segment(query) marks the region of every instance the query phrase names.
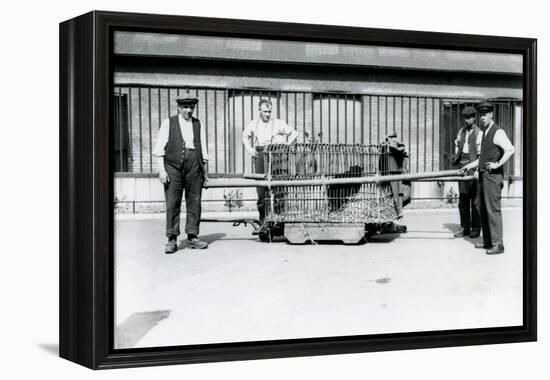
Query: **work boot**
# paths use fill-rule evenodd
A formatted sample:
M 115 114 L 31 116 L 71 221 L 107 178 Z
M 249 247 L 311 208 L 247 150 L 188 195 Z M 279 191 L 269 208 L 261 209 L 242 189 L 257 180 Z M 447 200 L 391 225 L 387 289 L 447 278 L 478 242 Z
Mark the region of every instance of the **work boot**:
M 480 235 L 480 230 L 473 229 L 469 235 L 470 238 L 478 238 Z
M 258 235 L 261 229 L 264 222 L 262 220 L 261 222 L 257 220 L 252 220 L 250 223 L 253 228 L 252 236 L 253 235 Z
M 165 246 L 165 253 L 167 254 L 171 254 L 176 252 L 177 250 L 177 240 L 169 240 L 167 244 Z
M 469 235 L 470 233 L 470 231 L 462 230 L 454 234 L 454 237 L 457 238 L 461 238 Z
M 208 247 L 208 243 L 199 239 L 198 237 L 194 237 L 192 238 L 188 238 L 187 241 L 187 245 L 189 248 L 196 249 L 204 249 Z
M 500 254 L 504 253 L 504 247 L 502 244 L 498 244 L 494 246 L 486 251 L 486 254 L 491 255 Z
M 482 243 L 475 243 L 475 248 L 482 249 L 488 249 L 492 248 L 492 244 L 487 244 L 484 242 L 480 242 Z

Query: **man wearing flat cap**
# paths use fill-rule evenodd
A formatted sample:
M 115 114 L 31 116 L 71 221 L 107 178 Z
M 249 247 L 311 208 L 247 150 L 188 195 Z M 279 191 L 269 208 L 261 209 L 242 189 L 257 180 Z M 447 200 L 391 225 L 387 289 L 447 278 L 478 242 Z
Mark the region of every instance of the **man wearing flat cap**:
M 453 162 L 455 166 L 462 167 L 477 160 L 481 149 L 482 133 L 479 127 L 475 123 L 476 115 L 476 111 L 472 106 L 468 106 L 463 109 L 462 114 L 464 118 L 464 126 L 458 132 L 455 142 L 455 158 Z M 480 224 L 480 218 L 476 203 L 477 185 L 476 181 L 461 181 L 459 184 L 459 201 L 458 205 L 460 218 L 461 228 L 454 236 L 458 238 L 468 236 L 472 238 L 476 238 L 480 236 L 481 225 Z M 473 176 L 475 169 L 472 168 L 465 174 Z
M 254 163 L 256 173 L 265 173 L 264 162 L 264 147 L 270 144 L 291 144 L 298 138 L 298 132 L 282 120 L 271 116 L 272 110 L 272 103 L 270 99 L 266 98 L 261 98 L 258 105 L 259 117 L 250 121 L 243 131 L 242 140 L 245 149 L 252 158 Z M 267 187 L 257 187 L 257 196 L 258 194 L 257 206 L 259 214 L 259 222 L 263 226 L 266 214 L 266 201 Z
M 466 170 L 477 167 L 479 174 L 479 187 L 477 203 L 481 219 L 483 241 L 476 244 L 476 248 L 484 248 L 489 255 L 504 253 L 501 202 L 501 195 L 504 177 L 503 165 L 507 162 L 514 152 L 514 148 L 504 131 L 493 121 L 494 109 L 493 104 L 486 102 L 477 106 L 480 117 L 481 126 L 484 132 L 479 159 L 465 166 L 461 169 Z
M 185 231 L 188 235 L 187 247 L 201 249 L 208 248 L 208 243 L 198 238 L 201 213 L 201 200 L 203 184 L 207 181 L 206 164 L 208 157 L 205 143 L 206 139 L 199 120 L 192 116 L 198 99 L 188 94 L 177 99 L 178 114 L 164 120 L 159 131 L 156 144 L 153 153 L 157 158 L 160 182 L 164 185 L 166 204 L 166 235 L 168 239 L 165 249 L 165 253 L 170 254 L 177 251 L 177 238 L 180 233 L 180 213 L 183 193 L 185 192 L 186 212 L 186 222 Z

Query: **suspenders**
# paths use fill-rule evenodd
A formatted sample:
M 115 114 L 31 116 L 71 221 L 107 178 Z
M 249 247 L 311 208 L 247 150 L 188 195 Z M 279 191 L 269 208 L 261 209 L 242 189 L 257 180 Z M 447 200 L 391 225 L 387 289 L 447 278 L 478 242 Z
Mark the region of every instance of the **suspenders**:
M 253 146 L 257 146 L 259 145 L 258 134 L 257 132 L 258 130 L 260 118 L 256 119 L 256 133 L 253 132 L 252 139 Z M 270 145 L 273 141 L 273 124 L 271 127 L 270 140 Z M 266 126 L 270 125 L 273 121 L 274 120 L 270 119 Z

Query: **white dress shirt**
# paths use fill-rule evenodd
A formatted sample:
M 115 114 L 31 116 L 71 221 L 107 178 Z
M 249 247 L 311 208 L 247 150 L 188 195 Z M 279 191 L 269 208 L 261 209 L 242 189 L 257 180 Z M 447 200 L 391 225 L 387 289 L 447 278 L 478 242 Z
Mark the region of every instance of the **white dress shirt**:
M 466 133 L 465 138 L 465 142 L 461 152 L 458 152 L 458 146 L 462 132 L 464 127 L 460 129 L 459 130 L 455 142 L 455 154 L 463 153 L 465 154 L 469 154 L 469 147 L 468 140 L 473 130 L 473 127 L 469 130 Z M 476 141 L 477 153 L 479 156 L 481 149 L 481 145 L 483 133 L 481 129 L 477 135 Z
M 285 122 L 279 119 L 271 119 L 267 122 L 264 122 L 260 117 L 249 122 L 243 131 L 242 139 L 244 146 L 250 149 L 255 146 L 264 146 L 270 144 L 282 144 L 294 141 L 299 134 Z
M 511 142 L 508 138 L 505 132 L 502 128 L 501 128 L 496 131 L 494 136 L 493 143 L 501 148 L 505 152 L 511 152 L 513 153 L 515 149 L 514 148 Z M 491 123 L 489 127 L 486 129 L 485 133 L 488 133 L 491 128 L 494 124 L 495 123 Z

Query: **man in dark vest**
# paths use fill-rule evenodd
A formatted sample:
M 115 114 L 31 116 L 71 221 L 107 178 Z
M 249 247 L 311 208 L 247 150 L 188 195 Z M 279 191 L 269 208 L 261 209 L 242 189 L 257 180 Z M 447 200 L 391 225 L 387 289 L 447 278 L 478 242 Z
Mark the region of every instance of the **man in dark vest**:
M 475 123 L 476 111 L 473 107 L 467 106 L 462 112 L 464 119 L 465 126 L 459 130 L 455 143 L 455 159 L 453 163 L 455 166 L 462 167 L 477 160 L 481 147 L 482 133 L 479 128 Z M 480 218 L 476 203 L 477 185 L 476 181 L 461 181 L 459 184 L 459 201 L 458 205 L 461 225 L 461 230 L 454 234 L 455 237 L 465 237 L 476 238 L 480 236 Z M 465 174 L 473 175 L 475 170 L 473 167 Z
M 476 244 L 476 248 L 487 249 L 486 254 L 500 254 L 504 252 L 501 201 L 501 194 L 503 186 L 503 166 L 514 153 L 514 148 L 506 134 L 493 120 L 493 103 L 481 103 L 478 108 L 480 115 L 481 126 L 484 132 L 479 159 L 463 167 L 463 171 L 477 166 L 479 178 L 479 189 L 477 201 L 481 219 L 483 242 Z
M 202 188 L 207 179 L 207 175 L 205 166 L 208 159 L 204 133 L 198 119 L 192 117 L 198 99 L 189 95 L 177 98 L 178 115 L 171 116 L 162 123 L 153 153 L 157 158 L 160 182 L 164 185 L 166 204 L 166 235 L 168 239 L 165 249 L 165 253 L 170 254 L 177 251 L 177 238 L 180 233 L 180 212 L 183 194 L 185 190 L 186 212 L 186 222 L 185 231 L 188 235 L 187 246 L 191 248 L 203 249 L 208 247 L 208 243 L 198 238 L 201 213 L 201 204 Z

